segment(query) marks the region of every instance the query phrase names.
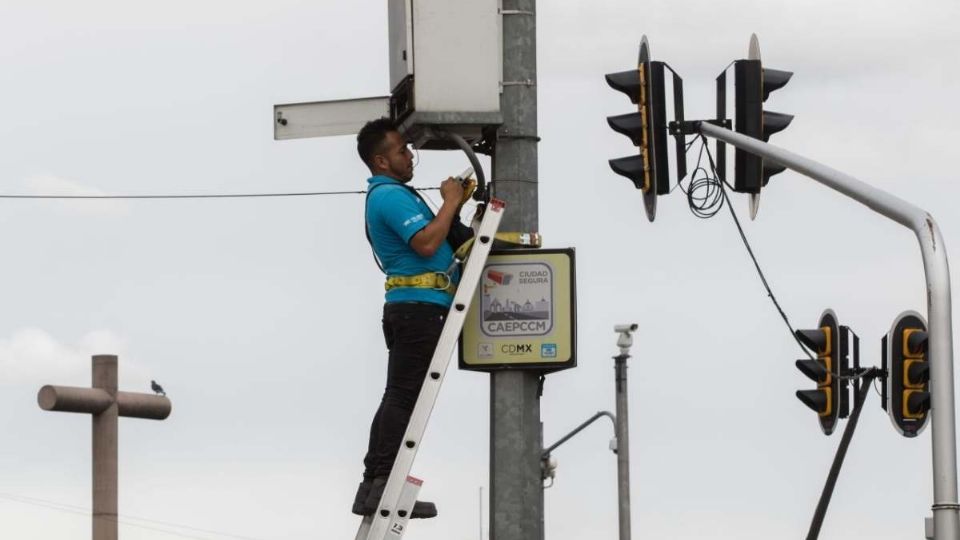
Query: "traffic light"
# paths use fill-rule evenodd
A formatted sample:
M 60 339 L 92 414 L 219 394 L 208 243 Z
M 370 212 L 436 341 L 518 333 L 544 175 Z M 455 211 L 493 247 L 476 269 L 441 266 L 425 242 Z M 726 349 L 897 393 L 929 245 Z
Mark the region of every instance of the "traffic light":
M 836 315 L 832 310 L 828 309 L 821 315 L 817 329 L 797 330 L 796 335 L 800 342 L 817 355 L 817 359 L 803 359 L 795 361 L 797 368 L 806 376 L 817 383 L 817 388 L 809 390 L 798 390 L 796 394 L 799 400 L 817 413 L 821 428 L 825 434 L 830 435 L 836 426 L 838 419 L 847 416 L 848 400 L 848 386 L 840 376 L 846 373 L 847 353 L 846 328 L 839 325 Z
M 915 437 L 922 431 L 928 421 L 930 406 L 929 379 L 929 364 L 927 356 L 928 333 L 926 323 L 917 312 L 908 311 L 903 313 L 896 318 L 889 333 L 882 340 L 883 358 L 883 369 L 887 372 L 884 388 L 883 403 L 895 428 L 906 437 Z
M 649 44 L 645 35 L 641 42 L 637 69 L 607 74 L 606 79 L 609 86 L 618 91 L 625 93 L 638 108 L 638 112 L 607 117 L 609 126 L 616 131 L 629 137 L 639 149 L 638 155 L 608 160 L 614 172 L 630 179 L 637 189 L 642 189 L 647 217 L 652 222 L 656 215 L 656 196 L 670 193 L 667 149 L 667 131 L 664 76 L 666 64 L 650 60 Z
M 771 135 L 785 129 L 793 119 L 792 115 L 763 110 L 763 105 L 772 92 L 786 85 L 792 76 L 792 72 L 764 68 L 761 61 L 758 41 L 755 34 L 751 36 L 748 59 L 734 61 L 735 91 L 735 107 L 734 130 L 741 134 L 768 142 Z M 735 151 L 735 166 L 734 191 L 751 194 L 751 218 L 755 217 L 758 209 L 760 189 L 766 186 L 770 177 L 783 171 L 785 167 L 766 162 L 760 157 L 738 148 Z

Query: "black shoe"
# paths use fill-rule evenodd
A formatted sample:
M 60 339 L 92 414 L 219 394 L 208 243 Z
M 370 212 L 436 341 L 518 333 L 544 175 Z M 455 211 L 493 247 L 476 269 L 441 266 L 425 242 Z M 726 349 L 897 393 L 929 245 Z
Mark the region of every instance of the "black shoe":
M 364 516 L 371 515 L 375 510 L 375 508 L 368 511 L 365 502 L 371 489 L 373 482 L 372 480 L 365 480 L 359 484 L 352 507 L 352 513 L 358 515 Z
M 387 477 L 377 477 L 373 481 L 365 501 L 364 515 L 372 515 L 377 509 L 379 502 L 388 479 Z M 435 504 L 431 502 L 421 501 L 416 501 L 411 511 L 410 519 L 424 519 L 436 517 L 438 514 Z

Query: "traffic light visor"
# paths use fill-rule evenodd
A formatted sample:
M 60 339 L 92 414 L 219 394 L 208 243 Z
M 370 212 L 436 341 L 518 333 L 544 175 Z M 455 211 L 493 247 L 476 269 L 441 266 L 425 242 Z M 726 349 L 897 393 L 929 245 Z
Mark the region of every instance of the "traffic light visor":
M 823 383 L 827 381 L 829 373 L 824 364 L 817 360 L 801 359 L 796 361 L 796 367 L 806 376 L 810 379 L 819 383 Z
M 904 374 L 903 383 L 905 387 L 921 387 L 929 381 L 929 363 L 921 359 L 907 359 L 904 363 Z
M 905 356 L 918 356 L 926 352 L 928 337 L 927 332 L 917 328 L 905 328 L 903 331 L 903 342 L 904 350 L 903 352 Z
M 830 388 L 814 390 L 798 390 L 796 393 L 798 399 L 810 408 L 822 416 L 826 415 L 830 413 Z
M 819 329 L 805 330 L 797 330 L 795 333 L 796 337 L 806 346 L 820 355 L 829 355 L 831 352 L 830 327 L 824 327 Z
M 768 142 L 770 136 L 785 129 L 792 121 L 794 116 L 787 114 L 768 111 L 762 111 L 763 118 L 762 123 L 763 140 Z
M 614 130 L 629 137 L 635 146 L 644 146 L 645 132 L 645 127 L 642 113 L 639 112 L 607 117 L 609 126 Z
M 608 74 L 605 75 L 606 81 L 611 88 L 624 93 L 629 97 L 632 103 L 637 104 L 640 95 L 641 81 L 639 68 L 632 70 Z
M 616 173 L 631 179 L 637 189 L 641 189 L 647 191 L 650 187 L 647 183 L 647 175 L 645 174 L 646 168 L 644 164 L 643 156 L 637 155 L 609 160 L 609 164 L 612 170 Z
M 908 390 L 905 396 L 902 413 L 905 418 L 921 418 L 926 412 L 930 410 L 930 393 L 917 390 Z
M 766 68 L 762 68 L 763 94 L 763 101 L 767 100 L 770 93 L 786 85 L 794 74 L 792 72 Z

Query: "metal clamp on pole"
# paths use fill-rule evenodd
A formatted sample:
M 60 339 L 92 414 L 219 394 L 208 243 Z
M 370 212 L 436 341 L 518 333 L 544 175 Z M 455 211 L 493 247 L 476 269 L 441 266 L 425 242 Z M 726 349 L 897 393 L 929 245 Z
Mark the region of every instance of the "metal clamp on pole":
M 706 120 L 672 121 L 668 124 L 669 133 L 673 136 L 680 135 L 698 135 L 702 132 L 700 125 L 705 122 L 728 129 L 732 129 L 732 121 L 728 119 L 710 119 Z
M 511 81 L 505 81 L 501 82 L 501 86 L 526 86 L 531 87 L 536 86 L 536 82 L 533 80 L 527 79 L 529 80 Z

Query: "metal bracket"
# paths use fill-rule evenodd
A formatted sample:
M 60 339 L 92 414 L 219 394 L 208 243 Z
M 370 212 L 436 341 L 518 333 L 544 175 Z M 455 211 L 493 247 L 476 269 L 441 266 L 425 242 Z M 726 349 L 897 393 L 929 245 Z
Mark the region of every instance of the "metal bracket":
M 505 81 L 501 82 L 501 86 L 536 86 L 536 81 L 530 79 L 525 80 L 513 81 Z
M 581 431 L 599 418 L 605 416 L 609 418 L 613 424 L 614 429 L 616 432 L 616 418 L 614 414 L 608 411 L 599 411 L 590 418 L 575 428 L 555 443 L 541 452 L 541 460 L 549 458 L 553 450 L 554 450 Z
M 491 181 L 498 183 L 505 182 L 503 183 L 510 182 L 524 183 L 533 184 L 538 184 L 537 180 L 524 179 L 504 178 L 496 178 Z
M 700 133 L 700 125 L 705 122 L 711 124 L 730 129 L 732 128 L 732 121 L 728 119 L 721 120 L 717 119 L 710 119 L 706 120 L 674 121 L 669 122 L 668 127 L 670 135 L 696 135 Z

